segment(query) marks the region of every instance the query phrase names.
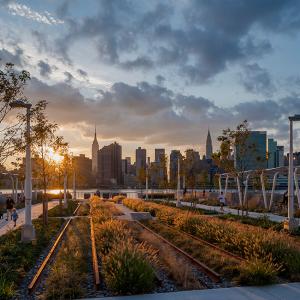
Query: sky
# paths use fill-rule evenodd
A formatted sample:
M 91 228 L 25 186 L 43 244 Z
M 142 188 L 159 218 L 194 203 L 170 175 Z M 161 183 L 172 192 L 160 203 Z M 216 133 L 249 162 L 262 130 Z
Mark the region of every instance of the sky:
M 26 95 L 33 103 L 45 99 L 49 104 L 47 108 L 49 119 L 59 124 L 59 134 L 63 135 L 75 154 L 83 153 L 90 156 L 95 124 L 100 147 L 117 140 L 122 146 L 123 156 L 133 156 L 138 145 L 148 149 L 148 155 L 153 157 L 154 148 L 179 149 L 195 148 L 203 156 L 208 127 L 211 133 L 215 150 L 218 146 L 216 140 L 224 128 L 233 128 L 244 120 L 248 120 L 252 130 L 268 130 L 268 136 L 274 138 L 288 150 L 288 116 L 300 113 L 300 54 L 300 0 L 151 0 L 46 0 L 42 1 L 0 0 L 0 66 L 9 61 L 14 63 L 16 68 L 29 70 L 32 77 L 25 90 Z M 295 150 L 300 151 L 300 125 L 295 126 Z

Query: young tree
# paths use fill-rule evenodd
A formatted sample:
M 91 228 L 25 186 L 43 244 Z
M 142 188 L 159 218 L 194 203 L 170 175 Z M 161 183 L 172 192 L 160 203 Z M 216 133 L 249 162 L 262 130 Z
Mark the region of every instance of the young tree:
M 26 83 L 30 79 L 30 75 L 28 71 L 23 70 L 19 72 L 15 69 L 13 64 L 7 63 L 4 68 L 5 69 L 0 69 L 0 123 L 1 127 L 0 134 L 1 137 L 0 142 L 0 164 L 3 164 L 7 158 L 15 153 L 17 149 L 15 147 L 15 140 L 21 130 L 23 124 L 20 121 L 15 124 L 5 124 L 5 119 L 10 111 L 11 110 L 10 103 L 18 98 L 23 97 L 23 90 Z
M 247 119 L 237 126 L 235 130 L 231 130 L 230 128 L 223 130 L 223 134 L 217 138 L 221 142 L 220 151 L 214 154 L 213 157 L 214 160 L 220 168 L 226 172 L 231 174 L 231 176 L 237 178 L 240 184 L 242 201 L 241 205 L 242 215 L 246 204 L 247 209 L 248 200 L 244 204 L 244 183 L 246 179 L 246 171 L 249 170 L 249 155 L 253 156 L 257 161 L 261 161 L 264 159 L 256 155 L 257 150 L 255 144 L 249 143 L 249 139 L 250 133 L 249 127 Z M 233 151 L 235 156 L 236 163 L 235 165 L 232 157 Z
M 48 203 L 47 190 L 51 176 L 55 171 L 55 167 L 53 157 L 51 157 L 50 150 L 64 154 L 67 150 L 68 144 L 64 141 L 62 136 L 57 136 L 56 132 L 58 128 L 57 124 L 49 121 L 46 114 L 47 102 L 43 100 L 38 102 L 30 111 L 31 117 L 31 149 L 36 158 L 34 159 L 35 167 L 40 172 L 36 172 L 36 175 L 40 181 L 44 192 L 43 195 L 43 221 L 45 225 L 48 223 Z M 25 143 L 24 138 L 20 140 L 23 151 L 25 148 Z M 23 115 L 18 115 L 21 120 L 26 117 Z

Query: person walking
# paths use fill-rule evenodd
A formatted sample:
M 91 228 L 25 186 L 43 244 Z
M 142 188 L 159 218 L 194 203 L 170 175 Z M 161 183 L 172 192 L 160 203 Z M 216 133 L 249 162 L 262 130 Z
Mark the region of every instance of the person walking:
M 224 213 L 225 198 L 223 194 L 223 192 L 221 192 L 218 199 L 219 199 L 220 206 L 220 208 L 221 206 L 220 211 Z
M 16 208 L 13 208 L 12 213 L 12 219 L 14 223 L 14 227 L 16 227 L 16 222 L 18 218 L 18 214 Z
M 6 206 L 7 214 L 6 221 L 10 220 L 9 219 L 9 215 L 11 220 L 12 218 L 12 211 L 14 207 L 14 203 L 15 204 L 12 198 L 10 197 L 8 197 L 6 201 Z

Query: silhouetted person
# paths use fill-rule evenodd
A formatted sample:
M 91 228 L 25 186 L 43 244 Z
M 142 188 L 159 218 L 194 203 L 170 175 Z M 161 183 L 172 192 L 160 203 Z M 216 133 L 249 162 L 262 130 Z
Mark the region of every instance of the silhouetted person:
M 9 220 L 9 216 L 10 214 L 10 219 L 12 219 L 12 211 L 14 207 L 15 202 L 13 200 L 11 197 L 8 197 L 6 201 L 7 216 L 6 220 L 8 221 Z

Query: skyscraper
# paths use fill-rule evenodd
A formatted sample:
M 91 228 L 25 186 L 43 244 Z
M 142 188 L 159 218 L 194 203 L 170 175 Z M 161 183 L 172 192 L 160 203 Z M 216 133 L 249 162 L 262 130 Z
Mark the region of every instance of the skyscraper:
M 212 141 L 209 129 L 208 132 L 206 142 L 206 159 L 212 159 L 213 148 L 212 147 Z
M 101 186 L 109 187 L 123 184 L 122 171 L 122 149 L 119 144 L 115 142 L 115 143 L 105 146 L 98 151 L 98 166 L 99 182 Z
M 170 173 L 169 171 L 170 181 L 171 185 L 176 185 L 177 181 L 178 163 L 178 159 L 181 159 L 182 157 L 182 155 L 179 150 L 172 150 L 170 156 Z
M 137 150 L 136 148 L 136 175 L 138 176 L 141 169 L 146 169 L 146 149 L 143 149 L 140 147 L 139 146 Z
M 241 171 L 263 169 L 267 168 L 267 135 L 266 131 L 249 131 L 249 135 L 243 145 L 237 145 L 235 149 L 234 156 L 234 164 L 237 169 Z
M 270 168 L 275 168 L 276 166 L 276 160 L 277 144 L 277 140 L 276 142 L 273 138 L 269 138 L 268 141 L 268 151 L 267 149 L 268 154 L 268 158 L 267 167 Z
M 284 146 L 277 146 L 276 155 L 276 167 L 283 167 L 284 165 Z
M 92 146 L 92 172 L 94 175 L 97 174 L 98 170 L 98 155 L 99 145 L 97 140 L 96 131 L 96 127 L 95 125 L 95 129 L 94 140 Z
M 165 154 L 165 149 L 155 149 L 155 162 L 162 162 L 160 161 L 164 158 Z

